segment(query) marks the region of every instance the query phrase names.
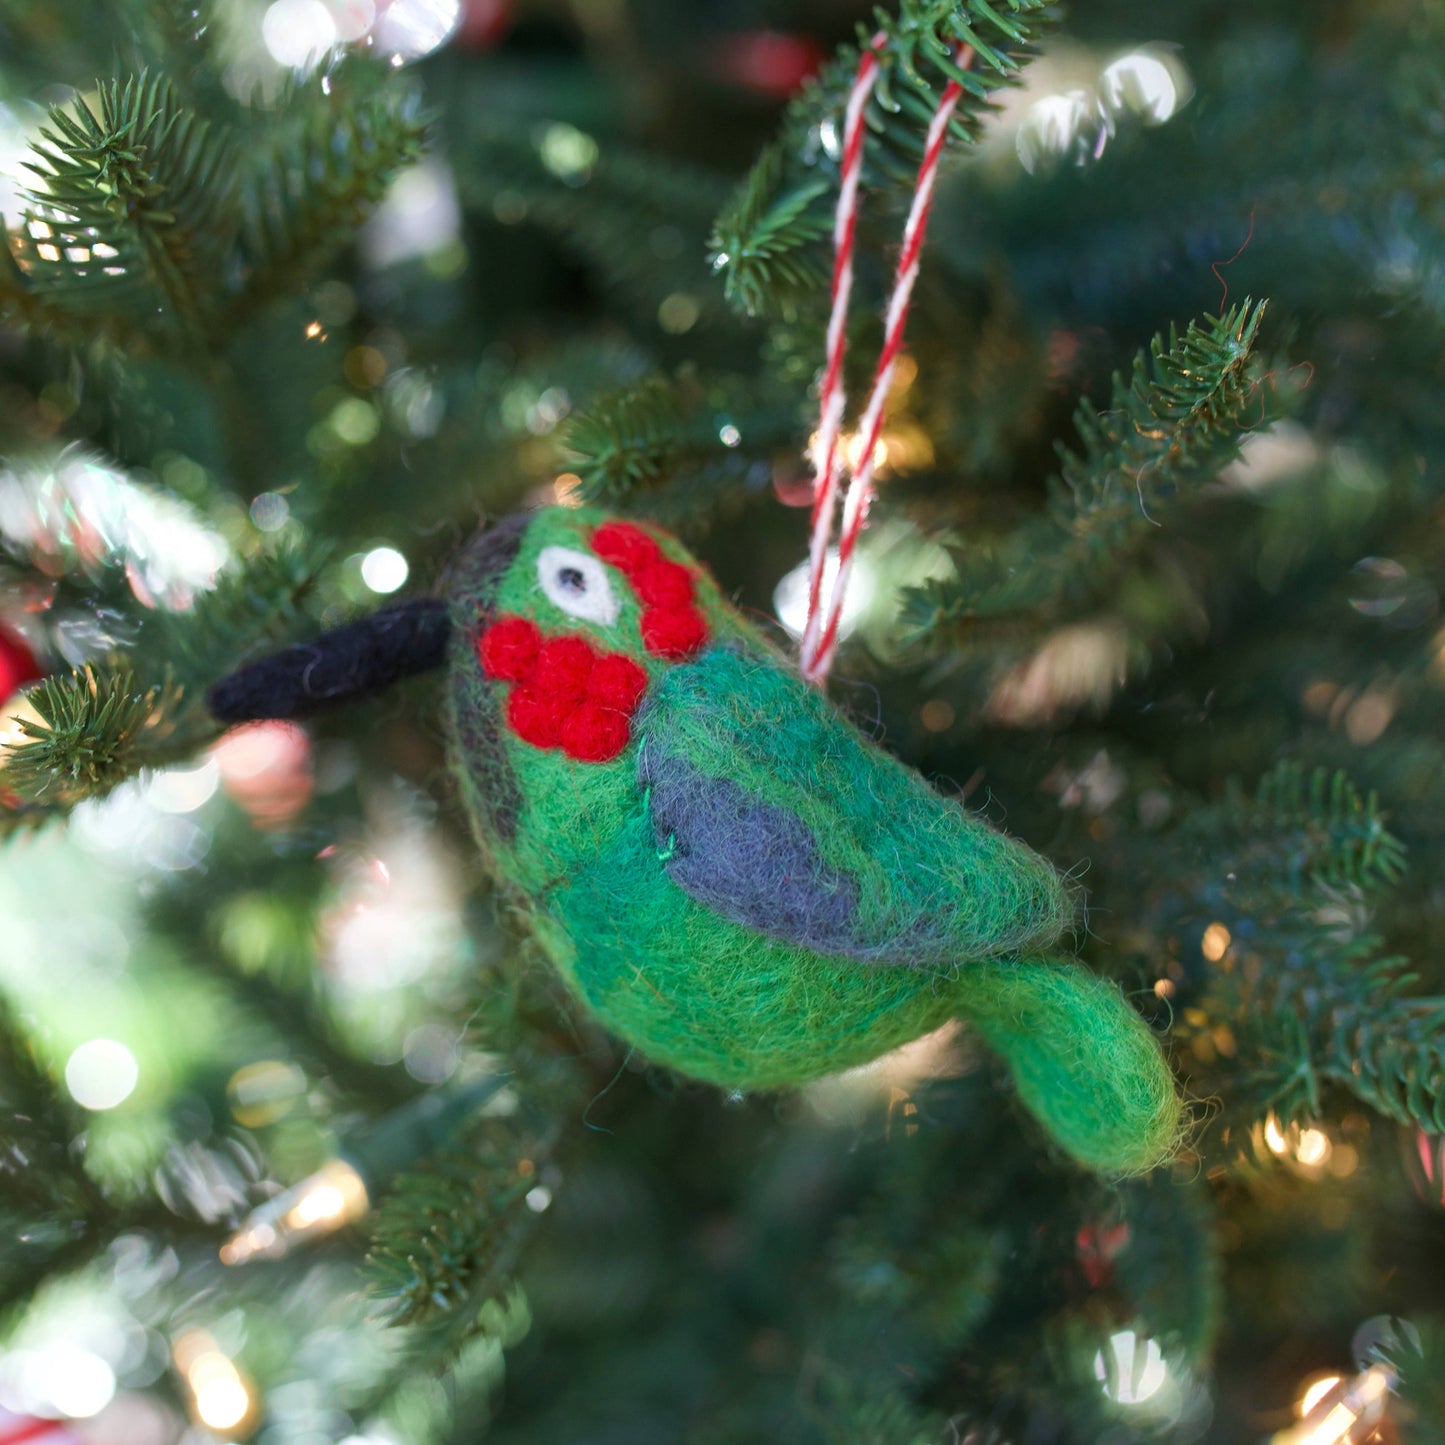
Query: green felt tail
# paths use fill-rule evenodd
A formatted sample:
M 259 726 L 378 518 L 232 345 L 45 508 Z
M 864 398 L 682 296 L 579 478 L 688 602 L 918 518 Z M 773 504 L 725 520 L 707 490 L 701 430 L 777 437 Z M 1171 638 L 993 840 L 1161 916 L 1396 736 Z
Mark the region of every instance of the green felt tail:
M 960 1011 L 1008 1063 L 1023 1101 L 1064 1150 L 1084 1165 L 1104 1174 L 1130 1174 L 1146 1170 L 1168 1158 L 1179 1143 L 1183 1107 L 1158 1041 L 1115 986 L 1070 963 L 1053 959 L 1030 959 L 1012 963 L 990 963 L 964 970 L 958 981 Z

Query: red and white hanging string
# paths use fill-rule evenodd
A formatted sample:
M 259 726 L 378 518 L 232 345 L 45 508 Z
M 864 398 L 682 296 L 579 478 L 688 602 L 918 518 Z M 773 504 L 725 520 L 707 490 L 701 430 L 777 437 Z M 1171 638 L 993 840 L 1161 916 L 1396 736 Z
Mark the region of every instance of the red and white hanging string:
M 853 253 L 859 206 L 858 193 L 866 128 L 865 107 L 878 77 L 880 35 L 862 56 L 846 105 L 839 195 L 834 228 L 835 253 L 825 371 L 820 393 L 820 420 L 813 449 L 814 477 L 806 621 L 801 644 L 800 667 L 806 681 L 824 687 L 836 649 L 840 622 L 858 540 L 864 528 L 873 491 L 874 456 L 882 426 L 883 410 L 902 345 L 909 304 L 918 272 L 937 172 L 950 122 L 964 87 L 951 79 L 942 93 L 928 130 L 886 314 L 885 337 L 858 432 L 856 461 L 843 501 L 837 575 L 824 597 L 825 568 L 837 510 L 844 460 L 839 443 L 845 406 L 843 363 L 847 348 L 846 320 L 853 280 Z M 975 57 L 971 46 L 962 45 L 954 55 L 958 67 L 966 69 Z

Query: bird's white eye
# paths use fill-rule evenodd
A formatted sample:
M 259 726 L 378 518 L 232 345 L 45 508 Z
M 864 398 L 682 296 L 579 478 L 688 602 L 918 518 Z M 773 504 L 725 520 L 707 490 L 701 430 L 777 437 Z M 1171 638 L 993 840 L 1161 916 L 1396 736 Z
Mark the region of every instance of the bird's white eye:
M 564 611 L 574 616 L 606 625 L 614 624 L 619 614 L 619 604 L 614 596 L 604 567 L 596 558 L 578 550 L 553 545 L 544 548 L 537 559 L 539 583 L 548 599 Z

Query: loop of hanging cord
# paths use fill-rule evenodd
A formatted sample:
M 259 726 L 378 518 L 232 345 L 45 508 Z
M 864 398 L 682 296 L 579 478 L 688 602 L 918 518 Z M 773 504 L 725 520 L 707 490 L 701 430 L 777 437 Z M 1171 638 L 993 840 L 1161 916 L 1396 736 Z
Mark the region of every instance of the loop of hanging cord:
M 846 106 L 839 196 L 833 233 L 835 250 L 825 371 L 820 391 L 820 420 L 813 448 L 815 470 L 809 558 L 807 615 L 800 650 L 800 668 L 806 681 L 824 688 L 836 649 L 840 622 L 856 549 L 873 495 L 874 457 L 882 426 L 883 410 L 902 345 L 910 301 L 918 271 L 938 169 L 951 119 L 964 88 L 956 79 L 947 82 L 928 129 L 886 314 L 885 337 L 858 432 L 856 460 L 844 498 L 837 574 L 824 600 L 824 576 L 843 469 L 839 443 L 845 405 L 843 363 L 847 348 L 846 319 L 851 292 L 866 105 L 878 77 L 880 35 L 862 56 Z M 965 43 L 954 54 L 958 67 L 966 70 L 974 58 L 974 49 Z

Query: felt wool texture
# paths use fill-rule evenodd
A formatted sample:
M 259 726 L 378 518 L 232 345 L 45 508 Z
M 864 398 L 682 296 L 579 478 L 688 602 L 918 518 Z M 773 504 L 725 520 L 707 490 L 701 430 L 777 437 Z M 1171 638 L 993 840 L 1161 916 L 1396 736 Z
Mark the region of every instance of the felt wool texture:
M 434 598 L 423 598 L 391 606 L 351 624 L 330 631 L 316 641 L 295 645 L 237 670 L 211 688 L 206 699 L 212 715 L 222 723 L 307 716 L 343 702 L 378 692 L 401 678 L 442 665 L 450 634 L 449 608 Z
M 1159 1044 L 1116 987 L 1051 954 L 1072 918 L 1071 899 L 1054 869 L 1023 845 L 992 828 L 859 733 L 724 600 L 708 573 L 666 534 L 592 509 L 548 508 L 488 530 L 455 560 L 445 586 L 452 619 L 446 711 L 452 761 L 478 842 L 564 980 L 604 1024 L 656 1062 L 733 1090 L 793 1086 L 865 1062 L 955 1017 L 969 1020 L 1010 1066 L 1021 1100 L 1069 1155 L 1103 1173 L 1139 1172 L 1170 1155 L 1180 1132 L 1180 1104 Z

